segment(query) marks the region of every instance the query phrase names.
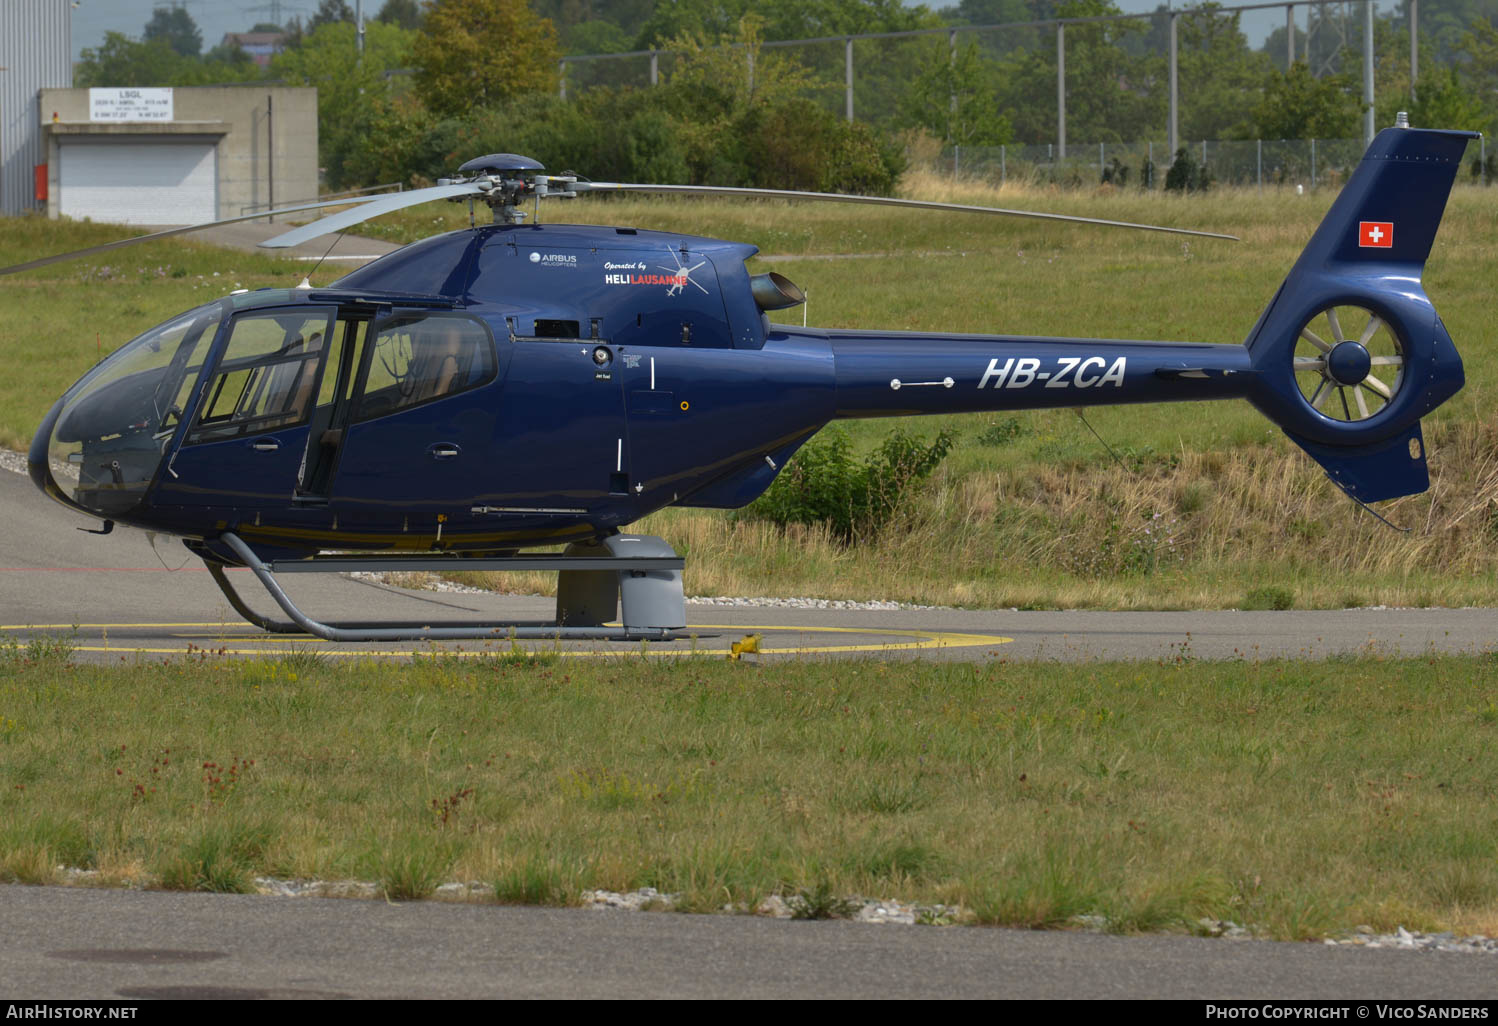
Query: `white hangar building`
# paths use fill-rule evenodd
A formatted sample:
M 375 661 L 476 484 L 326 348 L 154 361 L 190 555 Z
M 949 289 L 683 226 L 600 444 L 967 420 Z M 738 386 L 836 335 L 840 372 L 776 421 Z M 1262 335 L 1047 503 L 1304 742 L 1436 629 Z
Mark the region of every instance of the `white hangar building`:
M 317 199 L 317 89 L 237 85 L 183 88 L 74 88 L 41 90 L 38 128 L 45 142 L 47 215 L 144 225 L 189 224 L 237 216 L 260 209 Z
M 44 209 L 49 216 L 146 225 L 185 224 L 237 216 L 258 209 L 315 199 L 318 193 L 316 89 L 249 85 L 179 88 L 72 88 L 70 0 L 3 0 L 0 11 L 0 214 L 15 215 Z

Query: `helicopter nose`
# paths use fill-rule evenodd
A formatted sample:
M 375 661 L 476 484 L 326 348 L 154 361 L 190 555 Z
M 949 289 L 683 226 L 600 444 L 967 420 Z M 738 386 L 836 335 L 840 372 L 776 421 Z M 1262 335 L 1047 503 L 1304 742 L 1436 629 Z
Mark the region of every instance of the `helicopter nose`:
M 28 451 L 28 475 L 39 490 L 55 499 L 66 501 L 52 476 L 48 454 L 49 441 L 63 405 L 63 400 L 59 399 L 52 407 L 39 426 L 33 438 Z

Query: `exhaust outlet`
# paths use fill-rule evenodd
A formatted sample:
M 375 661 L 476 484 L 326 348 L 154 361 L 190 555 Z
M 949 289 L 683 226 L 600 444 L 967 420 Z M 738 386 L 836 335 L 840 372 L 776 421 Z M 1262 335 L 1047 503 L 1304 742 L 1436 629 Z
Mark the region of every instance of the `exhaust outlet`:
M 804 303 L 806 299 L 804 292 L 787 278 L 775 271 L 751 276 L 750 281 L 751 290 L 754 300 L 761 311 L 770 311 L 788 308 Z

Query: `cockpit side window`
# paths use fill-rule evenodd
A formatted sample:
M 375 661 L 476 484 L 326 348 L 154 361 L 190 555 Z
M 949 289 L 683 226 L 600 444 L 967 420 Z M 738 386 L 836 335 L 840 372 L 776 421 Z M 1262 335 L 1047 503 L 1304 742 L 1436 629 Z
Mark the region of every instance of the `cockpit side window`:
M 208 389 L 199 417 L 186 441 L 191 444 L 281 429 L 303 423 L 310 413 L 315 399 L 322 358 L 332 313 L 327 308 L 302 308 L 249 313 L 237 317 L 215 376 Z
M 354 419 L 369 420 L 487 384 L 497 373 L 493 339 L 481 322 L 463 315 L 441 313 L 398 315 L 377 325 L 365 358 L 363 386 Z

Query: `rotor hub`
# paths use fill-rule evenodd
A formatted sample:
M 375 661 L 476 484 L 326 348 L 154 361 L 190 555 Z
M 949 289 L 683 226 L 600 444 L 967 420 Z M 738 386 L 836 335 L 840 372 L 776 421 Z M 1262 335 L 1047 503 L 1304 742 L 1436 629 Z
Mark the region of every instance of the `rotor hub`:
M 1358 385 L 1368 377 L 1372 366 L 1372 358 L 1366 347 L 1356 341 L 1347 340 L 1336 343 L 1326 357 L 1326 368 L 1328 376 L 1339 385 L 1346 386 Z

